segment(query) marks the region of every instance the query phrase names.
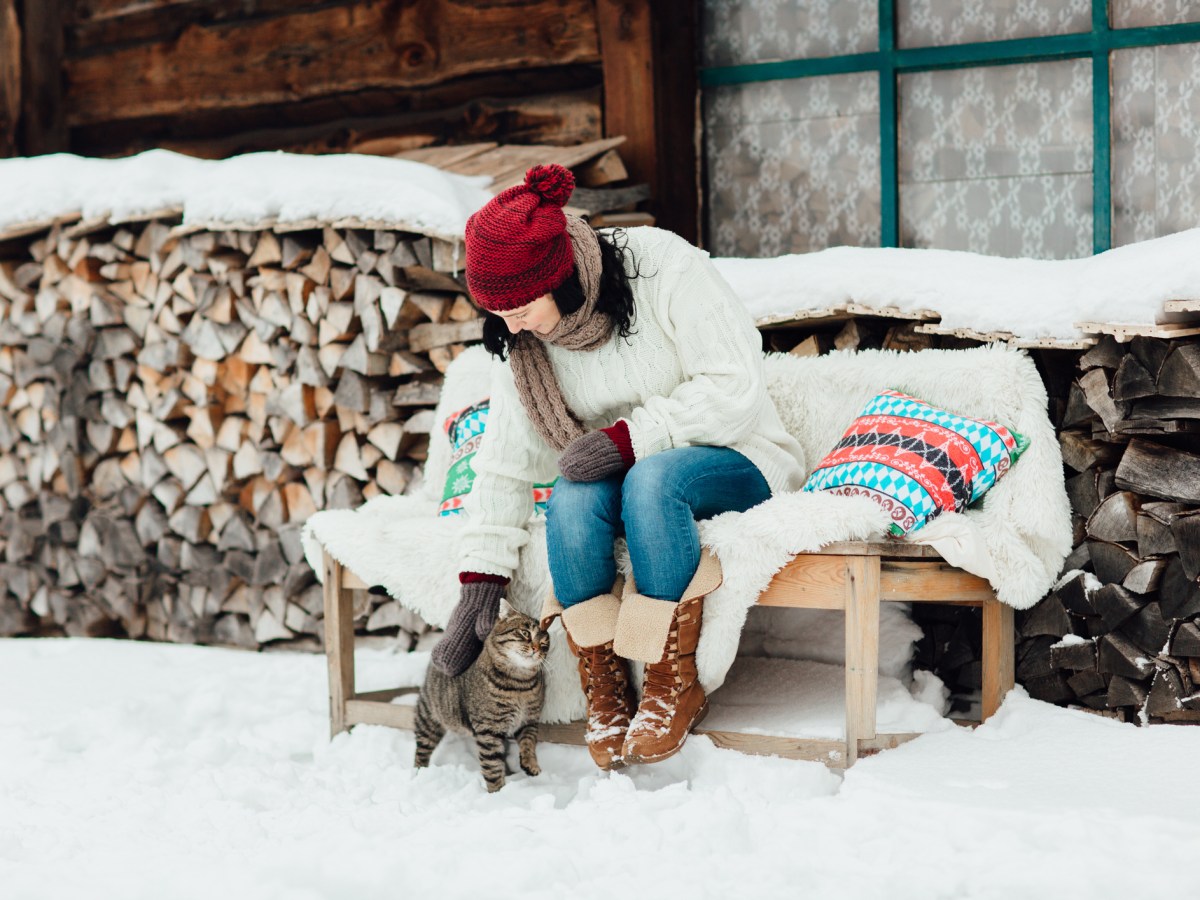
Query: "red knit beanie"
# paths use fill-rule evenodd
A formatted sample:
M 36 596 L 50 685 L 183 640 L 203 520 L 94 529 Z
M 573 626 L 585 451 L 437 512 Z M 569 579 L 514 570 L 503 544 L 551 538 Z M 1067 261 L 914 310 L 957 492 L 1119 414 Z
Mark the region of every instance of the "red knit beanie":
M 491 311 L 505 311 L 518 308 L 559 286 L 574 269 L 573 249 L 566 231 L 566 219 L 562 209 L 574 189 L 574 175 L 562 165 L 536 165 L 527 171 L 524 183 L 508 188 L 493 198 L 467 220 L 465 236 L 467 285 L 477 305 Z

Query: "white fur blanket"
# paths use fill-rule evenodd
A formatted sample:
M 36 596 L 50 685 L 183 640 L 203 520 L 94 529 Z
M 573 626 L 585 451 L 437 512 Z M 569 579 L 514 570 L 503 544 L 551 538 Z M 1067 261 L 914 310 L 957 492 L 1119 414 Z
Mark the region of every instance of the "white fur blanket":
M 836 353 L 811 359 L 771 353 L 765 360 L 770 389 L 785 425 L 800 441 L 810 470 L 833 446 L 867 401 L 882 388 L 895 388 L 957 413 L 992 418 L 1027 436 L 1031 446 L 977 507 L 961 515 L 945 514 L 912 537 L 932 544 L 951 562 L 989 579 L 1002 602 L 1028 609 L 1049 590 L 1071 546 L 1071 525 L 1058 443 L 1046 411 L 1046 390 L 1027 354 L 990 346 L 958 351 Z M 486 395 L 488 361 L 481 348 L 471 348 L 450 366 L 438 411 L 423 489 L 412 496 L 378 497 L 356 510 L 321 511 L 310 518 L 303 531 L 307 559 L 320 575 L 322 546 L 368 583 L 383 585 L 393 597 L 434 625 L 444 627 L 458 597 L 456 535 L 462 524 L 460 517 L 437 517 L 436 509 L 445 477 L 448 447 L 439 427 L 444 416 Z M 777 496 L 744 513 L 728 513 L 700 524 L 702 541 L 715 550 L 724 570 L 724 584 L 707 599 L 697 660 L 701 681 L 709 692 L 719 687 L 735 657 L 746 613 L 777 571 L 797 552 L 816 550 L 830 542 L 881 537 L 888 518 L 872 500 L 792 492 Z M 550 587 L 543 522 L 535 520 L 509 593 L 515 607 L 536 616 Z M 555 636 L 547 666 L 546 722 L 568 721 L 583 717 L 583 698 L 564 641 Z

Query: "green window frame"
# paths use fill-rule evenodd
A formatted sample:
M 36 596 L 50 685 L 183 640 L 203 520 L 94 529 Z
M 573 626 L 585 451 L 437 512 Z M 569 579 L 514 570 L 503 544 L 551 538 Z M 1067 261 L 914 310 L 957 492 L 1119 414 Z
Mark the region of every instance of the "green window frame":
M 1093 94 L 1093 241 L 1095 254 L 1111 248 L 1111 120 L 1110 53 L 1120 49 L 1200 42 L 1200 22 L 1115 29 L 1110 27 L 1108 0 L 1092 0 L 1091 31 L 1078 33 L 916 48 L 899 48 L 896 44 L 896 0 L 878 0 L 879 49 L 873 52 L 773 62 L 701 68 L 701 87 L 709 87 L 860 72 L 877 72 L 879 81 L 881 159 L 881 247 L 897 247 L 899 240 L 898 109 L 897 94 L 899 74 L 915 72 L 1091 57 Z

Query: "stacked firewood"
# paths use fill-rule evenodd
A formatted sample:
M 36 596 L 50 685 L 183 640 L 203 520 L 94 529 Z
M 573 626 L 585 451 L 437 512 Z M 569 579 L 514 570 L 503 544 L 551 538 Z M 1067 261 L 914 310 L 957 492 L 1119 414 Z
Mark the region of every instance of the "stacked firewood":
M 280 234 L 267 230 L 188 233 L 171 222 L 157 220 L 139 225 L 57 228 L 29 245 L 26 261 L 0 263 L 0 499 L 0 633 L 107 634 L 255 647 L 274 641 L 321 637 L 322 594 L 301 554 L 299 526 L 316 509 L 354 506 L 373 495 L 409 491 L 427 449 L 443 371 L 468 342 L 479 340 L 483 322 L 467 298 L 451 245 L 413 233 L 330 227 Z M 384 598 L 363 602 L 364 625 L 375 631 L 424 628 Z
M 1017 677 L 1035 697 L 1107 711 L 1129 721 L 1200 721 L 1200 470 L 1200 342 L 1138 336 L 1125 345 L 1107 337 L 1080 357 L 1062 415 L 1060 437 L 1078 543 L 1064 567 L 1064 576 L 1054 592 L 1018 621 Z

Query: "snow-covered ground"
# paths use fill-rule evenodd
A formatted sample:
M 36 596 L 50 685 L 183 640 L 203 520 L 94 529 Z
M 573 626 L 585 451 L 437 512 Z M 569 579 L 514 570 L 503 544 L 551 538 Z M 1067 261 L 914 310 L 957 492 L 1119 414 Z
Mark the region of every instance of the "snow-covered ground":
M 1035 702 L 1018 689 L 992 721 L 973 732 L 949 727 L 859 763 L 843 776 L 815 763 L 746 757 L 693 738 L 678 757 L 661 764 L 608 775 L 594 771 L 582 747 L 541 746 L 541 777 L 514 776 L 499 794 L 487 795 L 465 742 L 444 743 L 429 770 L 412 770 L 413 739 L 406 733 L 370 726 L 327 740 L 325 662 L 321 656 L 94 640 L 3 640 L 0 644 L 0 893 L 5 900 L 76 898 L 138 900 L 439 897 L 574 898 L 642 896 L 792 898 L 1070 898 L 1195 897 L 1200 834 L 1200 781 L 1194 777 L 1200 730 L 1181 726 L 1136 727 Z M 358 652 L 361 688 L 380 686 L 399 672 L 416 673 L 426 660 L 371 650 Z

